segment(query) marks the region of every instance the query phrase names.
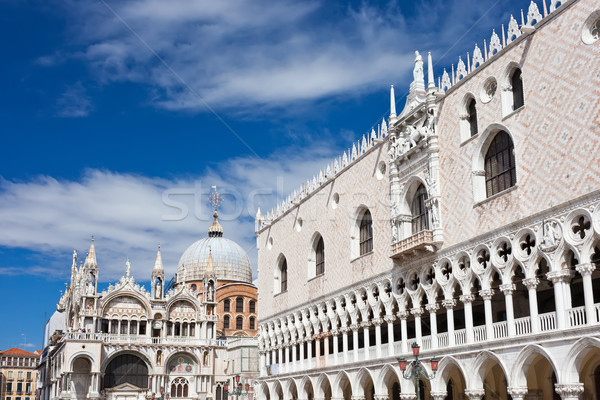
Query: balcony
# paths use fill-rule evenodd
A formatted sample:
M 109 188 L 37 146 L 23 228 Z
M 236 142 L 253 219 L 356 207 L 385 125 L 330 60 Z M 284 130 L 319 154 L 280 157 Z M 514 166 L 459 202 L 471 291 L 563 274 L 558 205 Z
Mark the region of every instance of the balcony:
M 426 250 L 433 251 L 433 247 L 434 241 L 433 236 L 433 232 L 429 230 L 425 230 L 393 244 L 391 246 L 391 258 L 401 258 L 405 255 L 421 250 Z
M 193 337 L 179 336 L 169 336 L 165 338 L 161 337 L 149 337 L 145 335 L 125 334 L 91 333 L 70 332 L 65 335 L 63 340 L 84 341 L 101 341 L 105 343 L 116 344 L 123 344 L 146 345 L 152 344 L 165 345 L 172 345 L 183 344 L 193 346 L 216 346 L 216 339 L 202 339 Z

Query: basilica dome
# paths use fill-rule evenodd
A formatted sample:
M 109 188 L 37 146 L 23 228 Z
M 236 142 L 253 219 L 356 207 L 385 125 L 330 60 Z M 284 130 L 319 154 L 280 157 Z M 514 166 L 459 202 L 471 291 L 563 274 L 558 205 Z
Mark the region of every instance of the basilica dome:
M 208 231 L 209 237 L 198 240 L 188 247 L 182 255 L 178 263 L 177 274 L 177 282 L 201 280 L 207 274 L 207 268 L 212 269 L 218 280 L 223 280 L 240 281 L 250 283 L 252 282 L 252 269 L 249 258 L 243 248 L 233 241 L 223 237 L 223 230 L 218 221 L 218 216 L 215 210 L 214 221 Z M 208 267 L 209 253 L 211 257 L 212 268 Z

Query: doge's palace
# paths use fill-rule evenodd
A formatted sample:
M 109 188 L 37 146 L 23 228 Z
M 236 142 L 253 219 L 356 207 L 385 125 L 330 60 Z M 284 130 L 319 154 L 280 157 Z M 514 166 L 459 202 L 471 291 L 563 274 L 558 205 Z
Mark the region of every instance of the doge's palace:
M 600 4 L 595 0 L 539 0 L 528 3 L 496 28 L 491 35 L 435 77 L 431 53 L 415 53 L 413 76 L 404 108 L 398 114 L 392 86 L 389 116 L 269 212 L 256 215 L 258 257 L 260 382 L 256 394 L 262 400 L 414 400 L 418 390 L 422 399 L 600 399 L 600 162 Z M 439 368 L 432 379 L 405 380 L 397 359 L 410 357 L 413 343 L 420 345 L 423 364 L 433 376 L 430 360 L 439 359 Z

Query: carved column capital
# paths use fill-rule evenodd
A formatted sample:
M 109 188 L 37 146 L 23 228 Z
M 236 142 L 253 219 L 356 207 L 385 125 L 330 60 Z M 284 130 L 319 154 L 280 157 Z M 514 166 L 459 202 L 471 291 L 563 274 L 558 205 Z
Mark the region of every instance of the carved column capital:
M 521 400 L 526 396 L 528 392 L 528 388 L 526 387 L 511 387 L 507 388 L 508 395 L 509 393 L 513 399 L 514 400 Z
M 351 398 L 351 400 L 365 400 L 365 396 L 364 395 L 360 396 L 362 395 L 352 395 Z
M 436 303 L 432 304 L 428 304 L 425 306 L 426 310 L 430 313 L 434 313 L 439 309 L 439 305 Z
M 468 400 L 481 400 L 481 399 L 485 394 L 485 390 L 483 389 L 471 389 L 465 391 L 466 396 L 470 399 Z
M 494 290 L 490 289 L 485 289 L 487 290 L 480 290 L 479 293 L 481 297 L 485 300 L 491 300 L 492 297 L 494 293 Z
M 374 395 L 374 400 L 389 400 L 389 396 L 387 395 Z
M 331 333 L 333 336 L 338 336 L 340 333 L 340 329 L 335 328 L 337 329 L 333 329 L 332 328 Z
M 465 295 L 461 295 L 459 298 L 459 300 L 463 303 L 470 303 L 474 301 L 475 300 L 475 296 L 472 294 L 469 294 Z
M 523 284 L 528 288 L 526 289 L 535 289 L 539 284 L 539 279 L 535 277 L 531 278 L 527 278 L 522 280 Z
M 372 324 L 375 326 L 381 326 L 383 324 L 384 320 L 383 318 L 375 318 L 372 320 Z
M 481 176 L 485 177 L 485 170 L 473 170 L 472 172 L 473 176 Z
M 343 334 L 347 334 L 351 329 L 351 328 L 347 326 L 344 326 L 340 328 L 340 330 Z
M 410 310 L 411 314 L 415 316 L 416 317 L 421 317 L 423 313 L 423 309 L 419 307 L 418 307 Z
M 596 268 L 595 264 L 589 263 L 584 263 L 576 266 L 575 269 L 583 276 L 587 276 L 592 274 L 592 273 Z
M 417 400 L 416 393 L 400 393 L 400 400 Z
M 409 311 L 405 310 L 404 310 L 397 312 L 397 316 L 401 319 L 402 319 L 406 320 L 410 315 Z
M 372 322 L 370 321 L 362 321 L 360 324 L 361 327 L 366 328 L 367 328 L 372 325 Z
M 360 326 L 359 324 L 351 324 L 350 327 L 353 332 L 357 332 L 359 330 Z
M 431 392 L 430 395 L 434 400 L 444 400 L 447 396 L 448 392 L 446 391 L 442 391 L 438 392 Z
M 389 323 L 393 323 L 396 319 L 397 317 L 394 315 L 386 315 L 385 317 L 384 315 L 384 319 L 389 325 Z
M 561 270 L 557 271 L 551 271 L 546 274 L 546 277 L 554 284 L 562 282 L 569 282 L 572 274 L 572 272 L 568 270 Z
M 453 309 L 456 305 L 456 300 L 454 299 L 445 299 L 442 301 L 442 305 L 447 309 Z
M 504 294 L 505 295 L 512 295 L 512 294 L 516 288 L 516 285 L 511 283 L 507 284 L 504 284 L 499 286 L 499 288 Z
M 555 384 L 555 389 L 556 393 L 560 395 L 563 400 L 579 399 L 581 394 L 584 392 L 584 383 L 571 383 L 569 384 Z

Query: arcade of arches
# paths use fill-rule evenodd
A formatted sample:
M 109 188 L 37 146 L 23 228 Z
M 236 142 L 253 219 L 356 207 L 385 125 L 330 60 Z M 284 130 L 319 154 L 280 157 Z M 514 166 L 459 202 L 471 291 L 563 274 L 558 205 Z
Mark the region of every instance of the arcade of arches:
M 451 400 L 467 399 L 472 400 L 490 399 L 507 400 L 551 400 L 600 399 L 600 338 L 583 338 L 570 347 L 557 343 L 553 351 L 539 345 L 519 346 L 520 352 L 502 350 L 495 353 L 489 351 L 473 352 L 459 356 L 445 356 L 440 359 L 438 372 L 431 381 L 420 378 L 420 399 Z M 288 376 L 268 377 L 257 388 L 258 400 L 407 400 L 417 399 L 414 382 L 403 378 L 397 364 L 394 360 L 387 363 L 377 363 L 371 366 L 351 365 L 341 370 L 337 368 L 319 372 Z M 423 363 L 428 370 L 431 364 L 427 358 Z

